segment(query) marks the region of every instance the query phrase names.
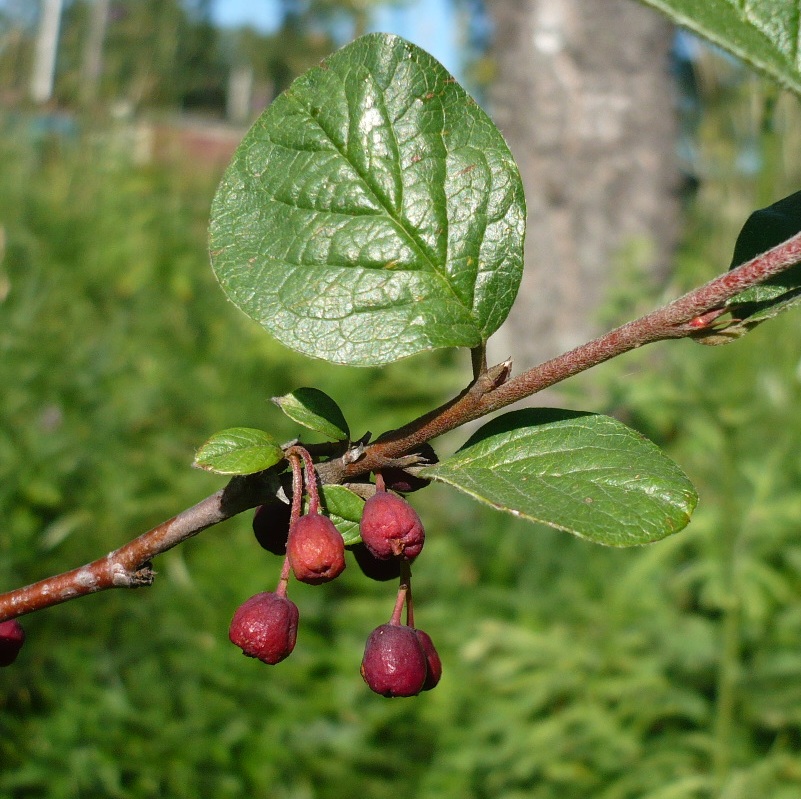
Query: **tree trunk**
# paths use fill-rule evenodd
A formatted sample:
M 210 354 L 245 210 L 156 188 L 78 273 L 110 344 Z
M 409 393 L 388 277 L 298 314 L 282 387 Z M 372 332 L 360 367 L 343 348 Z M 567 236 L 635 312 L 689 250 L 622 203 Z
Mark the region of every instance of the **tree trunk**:
M 63 0 L 42 0 L 39 25 L 35 48 L 33 71 L 30 90 L 32 100 L 37 103 L 45 103 L 51 99 L 53 91 L 60 24 Z
M 94 0 L 91 11 L 90 24 L 83 55 L 81 97 L 84 104 L 90 105 L 96 100 L 99 86 L 102 75 L 103 57 L 103 48 L 108 21 L 110 0 Z
M 490 357 L 497 361 L 514 354 L 516 370 L 559 354 L 597 334 L 597 313 L 624 257 L 646 272 L 665 272 L 678 231 L 679 179 L 676 154 L 677 123 L 669 58 L 673 33 L 671 25 L 655 12 L 629 0 L 493 0 L 487 4 L 495 26 L 493 46 L 498 72 L 490 97 L 492 115 L 506 137 L 520 167 L 526 190 L 528 217 L 525 273 L 519 297 L 509 320 L 490 342 Z

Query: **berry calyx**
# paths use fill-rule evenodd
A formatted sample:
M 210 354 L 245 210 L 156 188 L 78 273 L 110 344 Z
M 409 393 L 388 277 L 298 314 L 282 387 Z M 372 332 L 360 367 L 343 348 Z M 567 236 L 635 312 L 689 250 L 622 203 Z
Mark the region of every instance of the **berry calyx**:
M 297 519 L 291 526 L 287 543 L 287 556 L 294 575 L 299 581 L 314 585 L 330 581 L 338 576 L 345 569 L 344 542 L 341 535 L 331 520 L 327 516 L 311 512 Z
M 263 592 L 253 596 L 241 605 L 235 613 L 229 628 L 229 640 L 242 649 L 244 655 L 258 659 L 265 663 L 273 665 L 285 659 L 293 651 L 296 641 L 299 613 L 296 605 L 286 597 L 273 592 Z
M 25 632 L 21 625 L 16 619 L 0 622 L 0 667 L 9 666 L 14 662 L 25 641 Z
M 431 638 L 427 633 L 416 628 L 414 631 L 420 643 L 426 658 L 427 668 L 427 675 L 421 690 L 426 691 L 430 690 L 436 686 L 439 682 L 442 674 L 442 666 L 440 658 Z
M 281 556 L 286 555 L 286 547 L 289 530 L 291 513 L 291 505 L 280 502 L 275 502 L 259 506 L 255 511 L 252 524 L 254 534 L 259 544 L 265 549 L 274 554 Z
M 351 550 L 358 565 L 365 576 L 374 580 L 384 582 L 398 579 L 401 572 L 401 558 L 380 559 L 375 557 L 363 542 L 352 546 Z
M 383 480 L 379 474 L 376 482 L 377 492 L 366 501 L 360 523 L 361 539 L 375 557 L 383 560 L 393 557 L 415 558 L 421 551 L 424 543 L 425 535 L 421 520 L 415 510 L 402 498 L 385 490 Z
M 365 681 L 372 691 L 387 697 L 415 696 L 423 689 L 427 676 L 427 661 L 423 647 L 415 631 L 410 626 L 388 623 L 377 627 L 368 637 L 361 666 L 361 673 Z

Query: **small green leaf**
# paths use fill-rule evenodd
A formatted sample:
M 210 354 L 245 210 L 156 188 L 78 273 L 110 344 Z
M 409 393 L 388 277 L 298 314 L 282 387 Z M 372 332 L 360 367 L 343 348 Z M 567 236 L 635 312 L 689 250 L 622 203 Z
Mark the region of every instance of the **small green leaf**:
M 342 535 L 346 546 L 358 543 L 361 539 L 359 528 L 359 524 L 364 506 L 364 500 L 352 491 L 344 486 L 335 484 L 322 486 L 322 493 L 321 502 L 323 509 Z M 307 509 L 308 500 L 304 497 L 304 508 Z
M 421 471 L 426 477 L 452 485 L 481 501 L 528 520 L 543 523 L 597 543 L 614 546 L 630 546 L 654 541 L 685 528 L 697 501 L 696 492 L 684 473 L 653 444 L 611 417 L 556 409 L 526 409 L 503 415 L 478 430 L 453 457 Z
M 788 89 L 801 95 L 801 41 L 799 5 L 798 0 L 641 0 L 645 3 L 663 12 L 678 24 L 704 37 L 770 76 Z
M 290 419 L 335 441 L 349 440 L 350 434 L 349 427 L 340 408 L 332 398 L 320 390 L 310 387 L 303 387 L 273 400 Z
M 211 472 L 230 475 L 247 475 L 264 470 L 274 465 L 283 459 L 283 451 L 274 438 L 264 431 L 257 429 L 240 427 L 227 429 L 212 436 L 197 451 L 193 465 Z
M 522 276 L 525 203 L 519 171 L 505 141 L 491 120 L 431 55 L 397 36 L 370 33 L 345 47 L 296 80 L 258 119 L 238 148 L 214 199 L 211 216 L 210 247 L 213 269 L 229 299 L 289 348 L 336 363 L 375 366 L 430 349 L 456 346 L 477 347 L 498 328 L 510 310 Z

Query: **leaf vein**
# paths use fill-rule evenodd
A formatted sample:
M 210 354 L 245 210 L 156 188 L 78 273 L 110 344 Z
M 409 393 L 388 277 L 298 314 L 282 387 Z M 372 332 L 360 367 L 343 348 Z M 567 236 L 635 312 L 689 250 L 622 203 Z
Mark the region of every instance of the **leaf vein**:
M 403 234 L 407 239 L 410 245 L 430 267 L 430 271 L 437 275 L 441 282 L 453 296 L 456 302 L 465 308 L 473 316 L 473 308 L 466 305 L 458 295 L 447 274 L 433 261 L 422 243 L 412 230 L 407 227 L 404 219 L 396 216 L 385 200 L 376 190 L 369 179 L 369 175 L 363 174 L 359 167 L 350 160 L 347 155 L 339 146 L 333 136 L 322 124 L 319 119 L 310 114 L 296 98 L 292 97 L 291 100 L 300 111 L 305 114 L 307 120 L 317 125 L 343 159 L 354 171 L 360 178 L 365 188 L 376 203 Z

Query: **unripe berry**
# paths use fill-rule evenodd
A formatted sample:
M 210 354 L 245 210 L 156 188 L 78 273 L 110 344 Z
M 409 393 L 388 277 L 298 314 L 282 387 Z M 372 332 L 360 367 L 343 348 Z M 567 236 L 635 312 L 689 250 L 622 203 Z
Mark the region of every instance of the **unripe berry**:
M 16 619 L 13 619 L 0 623 L 0 667 L 10 666 L 16 658 L 25 640 L 25 631 Z
M 281 556 L 285 555 L 291 515 L 291 505 L 280 502 L 275 502 L 259 506 L 255 511 L 252 525 L 255 537 L 261 546 L 272 553 Z
M 310 513 L 301 517 L 291 526 L 287 543 L 287 555 L 294 575 L 299 581 L 310 584 L 320 584 L 336 578 L 345 568 L 344 551 L 344 542 L 341 535 L 331 520 L 327 517 L 317 513 Z
M 372 691 L 387 697 L 410 696 L 417 695 L 423 688 L 427 675 L 426 655 L 415 631 L 409 626 L 389 623 L 380 626 L 371 633 L 367 641 L 361 667 L 361 673 L 365 681 Z
M 427 676 L 422 688 L 423 691 L 430 690 L 436 686 L 440 680 L 442 673 L 442 666 L 440 658 L 429 635 L 422 630 L 416 629 L 414 631 L 420 643 L 426 658 L 427 666 Z
M 291 653 L 295 646 L 299 616 L 297 606 L 287 598 L 271 592 L 265 592 L 254 595 L 240 606 L 235 613 L 229 628 L 229 637 L 232 643 L 241 648 L 246 656 L 256 658 L 268 664 L 275 664 L 283 660 Z
M 401 571 L 401 558 L 378 559 L 369 550 L 364 543 L 358 543 L 351 547 L 354 557 L 365 576 L 371 579 L 384 582 L 398 579 Z
M 415 510 L 402 498 L 394 494 L 379 490 L 366 501 L 360 523 L 360 531 L 363 542 L 374 556 L 380 559 L 395 557 L 415 558 L 423 547 L 425 535 L 421 520 Z

